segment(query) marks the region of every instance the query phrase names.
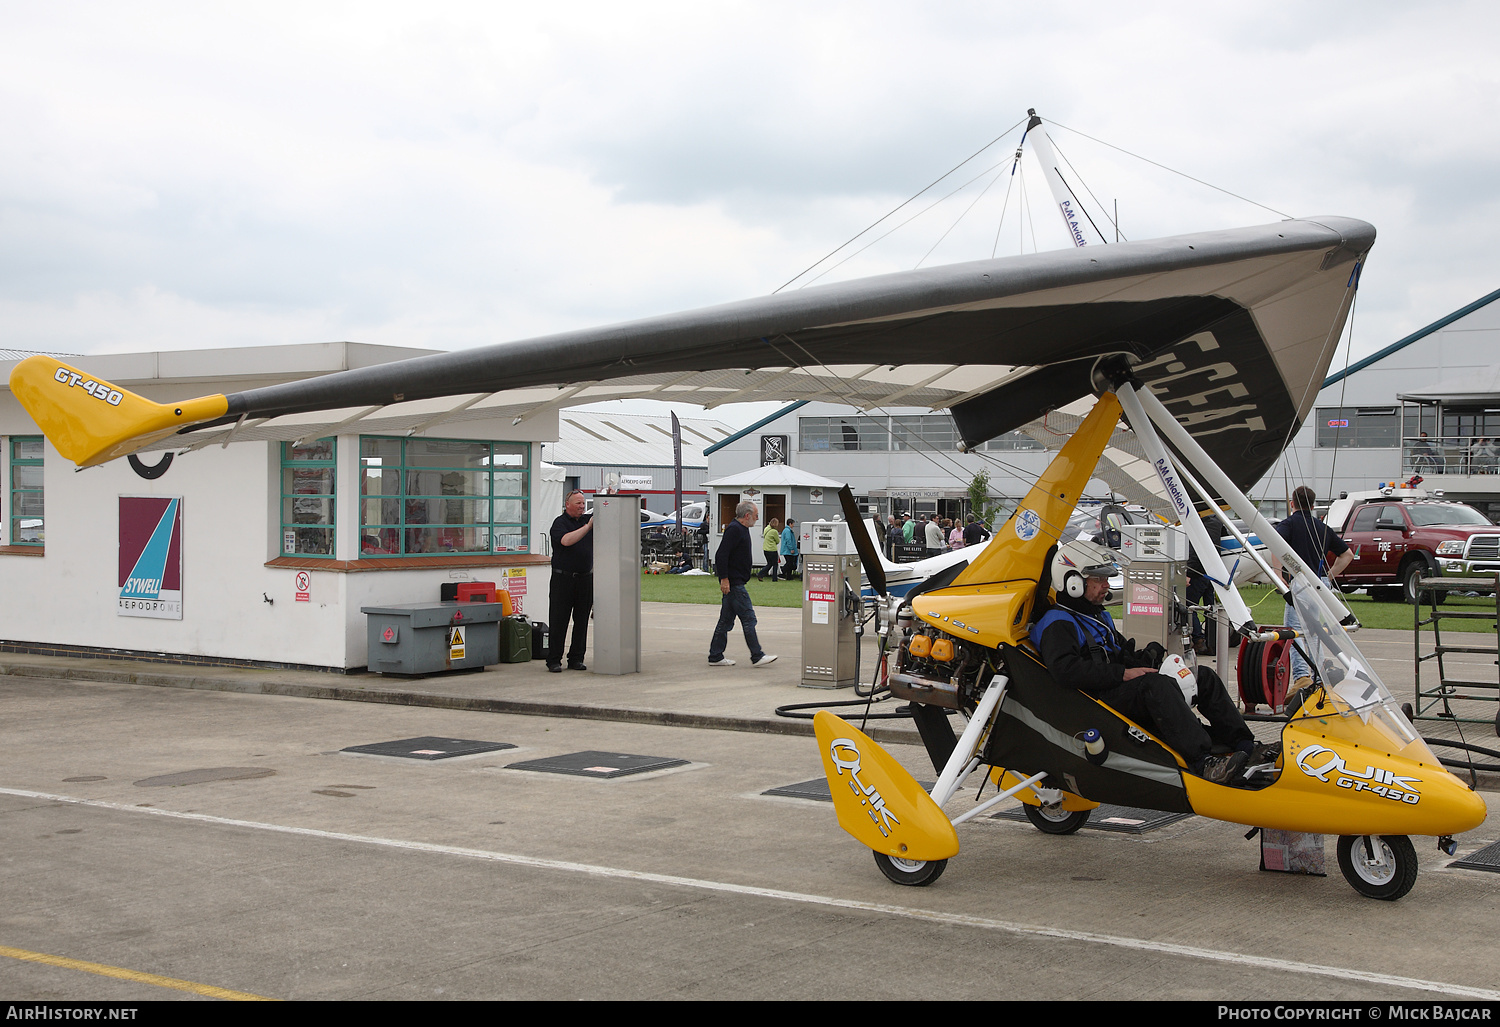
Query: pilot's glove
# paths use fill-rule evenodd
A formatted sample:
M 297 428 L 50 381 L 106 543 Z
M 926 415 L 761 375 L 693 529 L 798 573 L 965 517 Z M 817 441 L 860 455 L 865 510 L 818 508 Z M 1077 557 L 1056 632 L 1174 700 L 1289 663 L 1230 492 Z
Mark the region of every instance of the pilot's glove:
M 1151 666 L 1159 668 L 1166 658 L 1167 653 L 1164 647 L 1158 642 L 1150 642 L 1142 652 L 1149 660 Z

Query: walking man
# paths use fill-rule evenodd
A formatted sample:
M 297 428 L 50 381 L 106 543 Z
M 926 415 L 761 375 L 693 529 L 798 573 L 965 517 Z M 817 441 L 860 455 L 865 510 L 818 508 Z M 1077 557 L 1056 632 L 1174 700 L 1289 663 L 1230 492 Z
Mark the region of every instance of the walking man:
M 730 667 L 735 663 L 724 655 L 729 633 L 737 616 L 741 624 L 754 667 L 766 666 L 778 657 L 763 652 L 756 633 L 757 619 L 746 585 L 752 573 L 751 529 L 759 517 L 754 503 L 740 502 L 735 511 L 735 518 L 726 525 L 715 561 L 722 596 L 720 616 L 712 638 L 708 659 L 710 667 Z
M 585 501 L 583 492 L 575 490 L 567 496 L 563 513 L 555 519 L 550 529 L 552 549 L 549 612 L 550 621 L 547 660 L 548 671 L 561 673 L 564 643 L 570 617 L 573 623 L 572 642 L 567 654 L 567 665 L 570 670 L 586 671 L 584 660 L 587 643 L 587 627 L 593 600 L 593 554 L 592 515 L 584 516 Z

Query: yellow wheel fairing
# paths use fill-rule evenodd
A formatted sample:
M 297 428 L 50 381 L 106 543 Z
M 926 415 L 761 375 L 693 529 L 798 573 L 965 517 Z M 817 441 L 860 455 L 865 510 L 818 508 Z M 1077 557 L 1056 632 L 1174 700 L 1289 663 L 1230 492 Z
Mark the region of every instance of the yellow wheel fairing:
M 834 714 L 821 710 L 814 716 L 814 727 L 839 824 L 846 832 L 874 851 L 905 860 L 930 861 L 946 859 L 958 853 L 960 845 L 952 823 L 921 786 L 901 765 L 867 736 Z
M 186 426 L 218 418 L 227 412 L 227 398 L 222 394 L 165 405 L 158 404 L 47 356 L 34 356 L 20 362 L 11 373 L 9 387 L 59 453 L 82 468 L 97 465 L 135 451 Z

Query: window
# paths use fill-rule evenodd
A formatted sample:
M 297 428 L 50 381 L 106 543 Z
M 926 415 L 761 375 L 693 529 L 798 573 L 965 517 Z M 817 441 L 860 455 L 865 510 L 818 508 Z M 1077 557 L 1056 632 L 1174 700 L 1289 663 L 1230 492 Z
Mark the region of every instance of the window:
M 889 449 L 889 431 L 885 417 L 850 416 L 846 417 L 805 417 L 799 419 L 799 447 L 802 451 L 853 450 L 884 451 Z
M 1395 407 L 1377 408 L 1316 408 L 1315 415 L 1318 448 L 1396 448 L 1400 446 L 1398 413 Z
M 299 445 L 284 441 L 281 446 L 281 553 L 288 555 L 334 557 L 335 517 L 336 440 L 331 436 Z
M 361 556 L 389 556 L 528 551 L 529 446 L 525 444 L 459 440 L 360 437 L 361 488 Z
M 9 539 L 11 544 L 43 546 L 44 542 L 43 458 L 44 446 L 42 436 L 17 436 L 11 438 L 11 481 L 10 528 Z
M 953 451 L 957 449 L 957 434 L 953 420 L 950 415 L 914 415 L 892 417 L 892 449 L 908 449 L 922 451 Z
M 981 447 L 983 451 L 1028 451 L 1043 450 L 1047 447 L 1042 443 L 1021 431 L 1014 431 L 1006 433 L 988 441 Z

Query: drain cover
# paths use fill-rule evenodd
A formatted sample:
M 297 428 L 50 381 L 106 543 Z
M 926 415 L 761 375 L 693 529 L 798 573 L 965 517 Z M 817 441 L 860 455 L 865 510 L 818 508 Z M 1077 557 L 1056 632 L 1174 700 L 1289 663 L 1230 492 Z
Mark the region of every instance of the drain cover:
M 349 747 L 340 751 L 352 753 L 393 756 L 428 761 L 516 748 L 513 744 L 509 743 L 427 736 Z
M 1449 863 L 1448 867 L 1479 870 L 1500 873 L 1500 841 L 1489 845 L 1461 859 Z
M 810 780 L 768 789 L 761 794 L 814 800 L 828 802 L 832 801 L 827 778 L 817 778 Z M 925 791 L 931 792 L 932 782 L 919 782 Z
M 512 769 L 609 779 L 673 767 L 688 765 L 689 761 L 675 758 L 626 754 L 598 751 L 585 751 L 510 764 L 506 769 Z
M 1156 811 L 1107 804 L 1103 804 L 1092 811 L 1084 827 L 1104 831 L 1133 834 L 1141 834 L 1187 818 L 1194 814 Z M 990 819 L 1028 820 L 1021 808 L 1017 807 L 993 814 Z

